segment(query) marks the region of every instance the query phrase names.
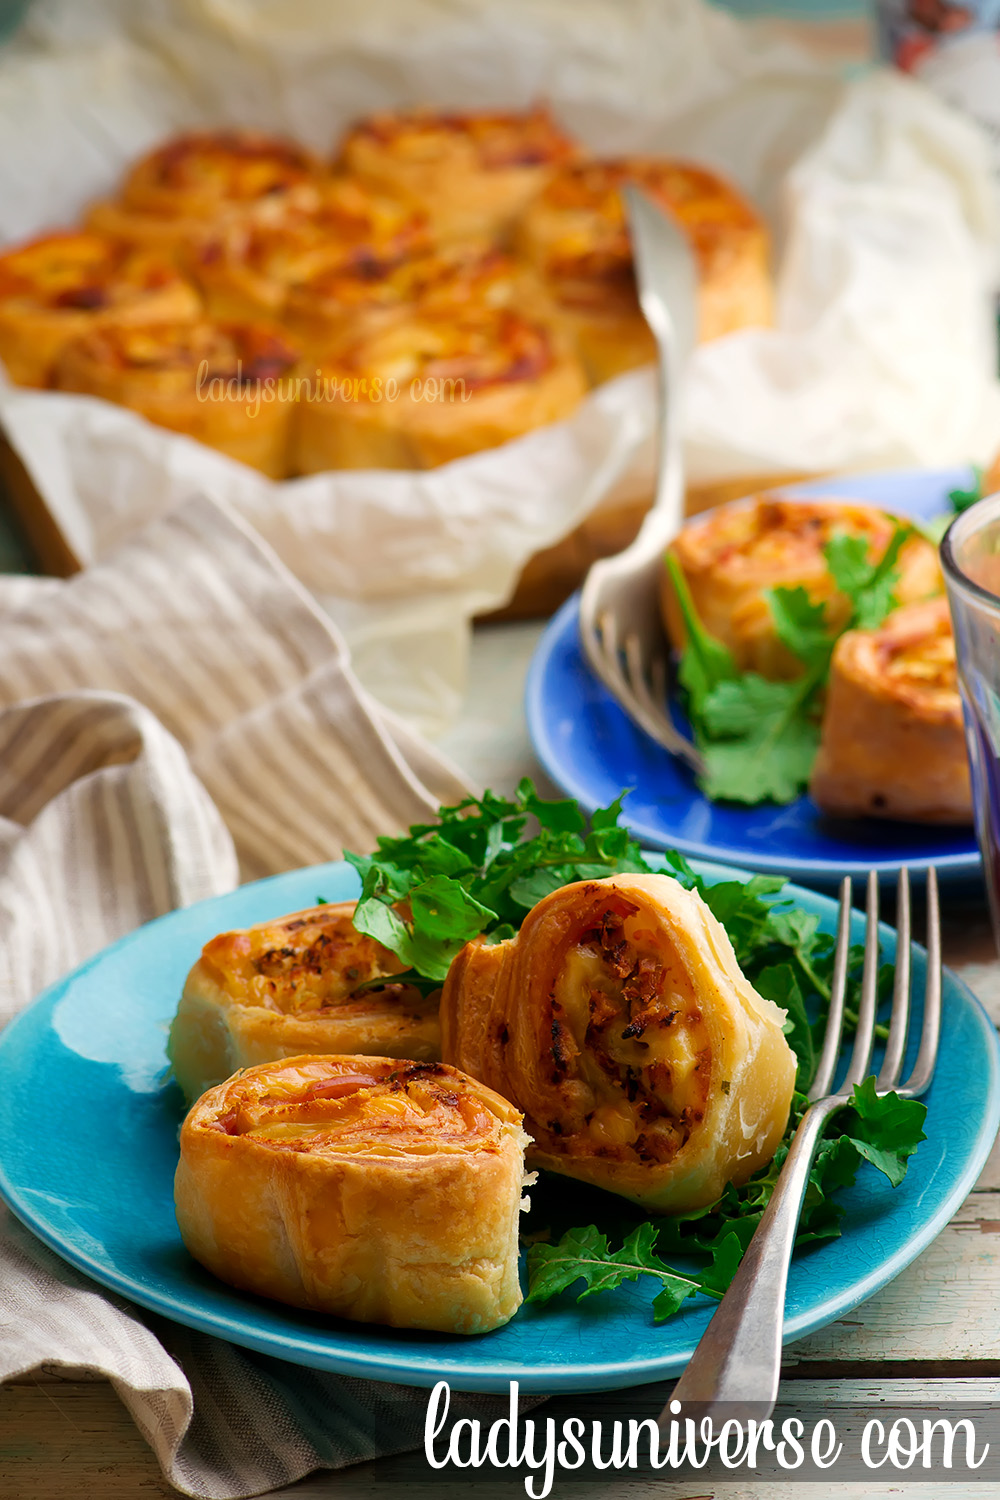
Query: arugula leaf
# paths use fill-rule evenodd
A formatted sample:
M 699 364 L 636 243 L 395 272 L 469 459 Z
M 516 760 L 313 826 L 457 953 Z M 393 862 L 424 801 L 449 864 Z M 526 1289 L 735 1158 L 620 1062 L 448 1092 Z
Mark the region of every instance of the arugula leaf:
M 379 838 L 374 855 L 344 854 L 362 878 L 362 893 L 354 915 L 354 926 L 389 948 L 413 972 L 411 981 L 442 982 L 455 955 L 468 940 L 479 935 L 499 940 L 519 928 L 526 912 L 551 891 L 577 879 L 592 879 L 623 872 L 649 870 L 639 848 L 619 822 L 622 798 L 594 815 L 589 825 L 575 800 L 541 798 L 530 780 L 524 779 L 511 800 L 488 791 L 480 798 L 441 808 L 439 823 L 413 826 L 405 835 Z M 533 837 L 524 837 L 531 822 L 538 827 Z
M 544 1303 L 581 1280 L 585 1283 L 576 1300 L 614 1289 L 647 1275 L 659 1278 L 663 1287 L 653 1302 L 655 1321 L 660 1322 L 673 1315 L 688 1298 L 701 1291 L 720 1299 L 722 1293 L 715 1284 L 724 1280 L 734 1255 L 730 1248 L 720 1260 L 720 1270 L 713 1276 L 713 1270 L 700 1277 L 687 1276 L 675 1270 L 659 1259 L 654 1250 L 660 1228 L 652 1222 L 644 1222 L 627 1235 L 620 1249 L 611 1252 L 607 1237 L 593 1225 L 567 1231 L 556 1245 L 534 1244 L 528 1249 L 528 1302 Z

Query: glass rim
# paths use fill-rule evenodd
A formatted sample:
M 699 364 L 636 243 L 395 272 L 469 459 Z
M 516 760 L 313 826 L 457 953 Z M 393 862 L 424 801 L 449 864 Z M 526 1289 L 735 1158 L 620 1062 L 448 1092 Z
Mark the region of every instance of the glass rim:
M 974 601 L 987 606 L 995 613 L 1000 614 L 1000 595 L 992 592 L 968 576 L 958 563 L 955 551 L 956 543 L 964 539 L 963 533 L 977 529 L 973 517 L 984 526 L 994 521 L 1000 521 L 1000 492 L 978 501 L 967 510 L 956 516 L 949 525 L 940 542 L 940 559 L 947 584 L 970 596 Z

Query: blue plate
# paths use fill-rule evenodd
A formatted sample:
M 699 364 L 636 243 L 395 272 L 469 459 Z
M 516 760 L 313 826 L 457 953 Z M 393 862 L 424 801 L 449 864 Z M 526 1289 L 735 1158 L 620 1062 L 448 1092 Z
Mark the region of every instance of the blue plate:
M 632 789 L 624 803 L 623 821 L 647 848 L 675 848 L 690 856 L 736 864 L 757 871 L 779 873 L 807 883 L 829 887 L 846 875 L 863 875 L 873 868 L 891 881 L 903 864 L 918 869 L 934 863 L 942 879 L 980 877 L 981 861 L 972 830 L 868 820 L 847 824 L 824 820 L 808 796 L 786 806 L 713 804 L 699 791 L 689 771 L 637 728 L 588 668 L 578 638 L 578 599 L 574 596 L 554 617 L 539 643 L 527 678 L 526 719 L 536 754 L 551 779 L 589 811 L 610 803 L 624 786 Z M 929 519 L 948 511 L 948 491 L 972 483 L 970 469 L 905 471 L 835 479 L 788 487 L 778 492 L 795 498 L 857 498 L 900 514 Z
M 172 1185 L 182 1107 L 177 1087 L 164 1081 L 166 1032 L 186 973 L 202 944 L 217 932 L 314 904 L 319 895 L 336 901 L 357 895 L 356 872 L 341 863 L 278 876 L 157 920 L 117 943 L 48 991 L 0 1035 L 0 1192 L 17 1215 L 63 1258 L 116 1292 L 167 1317 L 289 1361 L 357 1376 L 427 1386 L 444 1377 L 457 1389 L 499 1391 L 515 1378 L 528 1391 L 554 1392 L 617 1388 L 679 1373 L 705 1327 L 712 1307 L 692 1304 L 664 1327 L 651 1322 L 651 1284 L 627 1287 L 579 1306 L 566 1296 L 545 1307 L 524 1307 L 505 1329 L 468 1339 L 350 1324 L 295 1310 L 232 1290 L 192 1262 L 181 1243 L 173 1215 Z M 1000 1123 L 1000 1062 L 997 1033 L 971 993 L 950 974 L 945 985 L 945 1022 L 938 1073 L 928 1100 L 927 1135 L 901 1188 L 893 1192 L 874 1169 L 862 1168 L 857 1185 L 842 1197 L 847 1209 L 843 1237 L 798 1256 L 791 1270 L 785 1337 L 793 1341 L 842 1315 L 899 1273 L 945 1226 L 976 1180 Z M 836 909 L 830 898 L 795 889 L 796 900 L 833 930 Z M 922 987 L 924 959 L 915 953 L 915 984 Z M 882 941 L 891 956 L 895 935 L 886 927 Z M 719 877 L 734 874 L 712 866 L 706 873 Z M 621 1213 L 620 1204 L 608 1198 L 609 1214 Z

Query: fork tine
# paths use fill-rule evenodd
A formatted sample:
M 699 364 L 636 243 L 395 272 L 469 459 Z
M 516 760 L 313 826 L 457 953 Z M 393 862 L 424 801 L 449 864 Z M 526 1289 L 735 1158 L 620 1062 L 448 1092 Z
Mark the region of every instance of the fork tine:
M 927 963 L 923 1021 L 919 1051 L 913 1070 L 901 1092 L 916 1096 L 921 1095 L 929 1085 L 935 1067 L 940 1031 L 942 996 L 941 947 L 939 897 L 936 869 L 932 866 L 927 870 Z
M 852 882 L 849 876 L 841 882 L 838 923 L 827 1025 L 822 1051 L 813 1082 L 808 1092 L 808 1099 L 812 1102 L 830 1093 L 841 1044 L 849 958 L 852 896 Z
M 655 703 L 643 671 L 642 646 L 637 636 L 631 632 L 621 647 L 619 642 L 616 618 L 612 611 L 601 611 L 596 623 L 597 651 L 590 659 L 599 676 L 631 718 L 652 738 L 671 753 L 683 759 L 696 774 L 703 770 L 702 758 L 696 747 L 676 729 L 663 707 Z M 627 672 L 622 668 L 622 652 L 625 657 Z M 660 667 L 663 674 L 665 699 L 665 667 Z
M 849 1091 L 853 1085 L 859 1084 L 867 1077 L 873 1047 L 877 1000 L 879 945 L 878 932 L 879 910 L 879 893 L 877 872 L 872 870 L 867 878 L 866 931 L 860 1005 L 854 1044 L 847 1074 L 841 1086 L 841 1091 Z
M 877 1079 L 877 1089 L 893 1089 L 898 1085 L 906 1048 L 910 1014 L 911 909 L 909 871 L 904 865 L 900 872 L 897 895 L 897 938 L 892 1008 L 889 1033 L 881 1069 Z

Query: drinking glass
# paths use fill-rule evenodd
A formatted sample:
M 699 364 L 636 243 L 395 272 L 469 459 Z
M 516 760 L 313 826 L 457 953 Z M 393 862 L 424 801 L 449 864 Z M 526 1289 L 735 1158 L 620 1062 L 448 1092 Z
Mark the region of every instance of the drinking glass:
M 953 521 L 942 541 L 941 556 L 955 632 L 959 682 L 964 707 L 977 836 L 982 856 L 995 938 L 1000 951 L 1000 493 L 975 504 Z

